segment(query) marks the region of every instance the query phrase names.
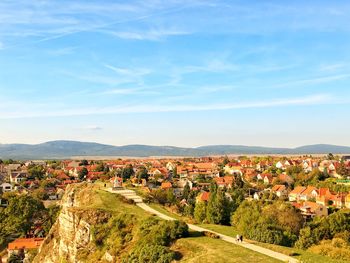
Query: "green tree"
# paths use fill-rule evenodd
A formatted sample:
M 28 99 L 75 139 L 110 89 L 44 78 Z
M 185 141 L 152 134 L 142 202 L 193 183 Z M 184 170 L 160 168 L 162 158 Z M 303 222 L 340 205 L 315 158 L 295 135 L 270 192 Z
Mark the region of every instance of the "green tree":
M 126 179 L 130 179 L 134 174 L 135 173 L 132 165 L 130 164 L 128 165 L 124 168 L 123 169 L 121 173 L 121 175 L 124 180 Z
M 18 235 L 25 235 L 31 228 L 34 222 L 43 218 L 47 214 L 46 210 L 41 201 L 38 200 L 28 195 L 21 195 L 19 196 L 10 196 L 8 199 L 8 206 L 4 209 L 0 210 L 0 241 L 4 242 L 8 236 Z
M 79 171 L 78 176 L 78 177 L 80 180 L 84 180 L 87 175 L 88 175 L 88 171 L 86 167 L 84 167 Z
M 182 197 L 182 198 L 187 200 L 191 191 L 190 187 L 188 183 L 186 183 L 183 190 Z
M 39 165 L 33 165 L 28 168 L 28 174 L 30 178 L 35 179 L 42 180 L 45 174 L 45 170 L 43 166 Z
M 86 166 L 90 163 L 88 161 L 84 159 L 85 160 L 82 160 L 79 164 L 79 166 Z
M 141 166 L 138 170 L 136 174 L 137 179 L 140 181 L 142 180 L 140 179 L 148 179 L 149 177 L 148 171 L 146 167 L 145 166 Z
M 201 223 L 206 219 L 206 209 L 207 207 L 206 202 L 198 202 L 195 206 L 194 213 L 194 217 L 196 221 L 196 222 Z

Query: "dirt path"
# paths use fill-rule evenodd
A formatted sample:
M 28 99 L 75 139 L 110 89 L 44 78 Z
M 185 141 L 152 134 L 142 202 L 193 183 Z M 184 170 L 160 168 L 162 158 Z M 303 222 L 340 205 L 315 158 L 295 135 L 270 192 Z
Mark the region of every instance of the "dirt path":
M 192 224 L 188 224 L 189 228 L 194 231 L 203 232 L 205 231 L 213 233 L 219 236 L 223 240 L 230 243 L 241 246 L 254 251 L 285 262 L 294 263 L 300 262 L 296 259 L 281 253 L 249 243 L 245 242 L 237 242 L 235 238 L 212 231 Z M 166 215 L 152 208 L 146 204 L 142 202 L 142 198 L 138 196 L 134 191 L 130 190 L 115 190 L 109 189 L 108 192 L 119 194 L 127 198 L 135 201 L 136 205 L 144 210 L 156 215 L 161 218 L 165 220 L 176 220 L 176 219 Z

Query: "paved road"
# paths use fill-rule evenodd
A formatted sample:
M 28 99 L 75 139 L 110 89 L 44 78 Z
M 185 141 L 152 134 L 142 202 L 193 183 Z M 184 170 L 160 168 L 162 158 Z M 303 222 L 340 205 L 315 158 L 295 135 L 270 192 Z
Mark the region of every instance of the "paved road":
M 281 253 L 276 252 L 269 249 L 265 248 L 246 242 L 237 242 L 235 238 L 212 231 L 192 224 L 188 224 L 189 228 L 194 231 L 203 232 L 205 231 L 213 233 L 219 236 L 223 240 L 230 243 L 241 246 L 254 251 L 285 262 L 294 263 L 300 262 L 296 259 Z M 156 215 L 161 218 L 165 220 L 177 220 L 160 212 L 143 203 L 142 198 L 137 195 L 134 191 L 125 189 L 119 190 L 115 190 L 109 189 L 108 192 L 119 194 L 127 198 L 135 201 L 136 205 L 144 210 Z

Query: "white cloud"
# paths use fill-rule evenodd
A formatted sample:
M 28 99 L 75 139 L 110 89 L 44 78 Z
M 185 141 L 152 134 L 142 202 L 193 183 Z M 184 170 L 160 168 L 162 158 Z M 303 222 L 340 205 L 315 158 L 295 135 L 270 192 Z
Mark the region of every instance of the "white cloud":
M 0 119 L 30 118 L 41 117 L 56 117 L 79 116 L 109 114 L 143 113 L 170 112 L 182 112 L 205 111 L 230 110 L 256 108 L 284 107 L 291 106 L 314 105 L 332 103 L 340 103 L 333 100 L 331 96 L 322 94 L 318 95 L 295 98 L 283 98 L 264 101 L 260 101 L 237 103 L 205 104 L 207 105 L 178 105 L 174 104 L 168 105 L 162 105 L 150 104 L 113 107 L 101 107 L 79 108 L 33 111 L 22 111 L 3 113 L 0 115 Z
M 335 75 L 323 77 L 318 77 L 306 79 L 299 80 L 287 82 L 282 84 L 279 84 L 272 87 L 278 88 L 281 87 L 294 86 L 307 85 L 311 85 L 325 83 L 339 80 L 346 79 L 350 77 L 350 74 L 338 74 L 340 75 Z
M 82 128 L 83 130 L 96 131 L 102 130 L 103 128 L 99 126 L 95 125 L 90 125 Z
M 152 71 L 153 70 L 142 68 L 125 68 L 117 67 L 106 64 L 105 67 L 111 70 L 116 73 L 121 75 L 134 76 L 142 76 L 150 74 Z
M 320 66 L 319 70 L 325 72 L 332 72 L 336 71 L 345 67 L 345 64 L 341 63 L 337 63 L 335 64 L 324 64 L 320 65 Z
M 133 40 L 141 40 L 158 41 L 162 40 L 167 37 L 172 36 L 190 35 L 190 32 L 182 31 L 183 30 L 163 29 L 150 29 L 152 30 L 140 31 L 117 31 L 105 30 L 99 31 L 122 39 Z

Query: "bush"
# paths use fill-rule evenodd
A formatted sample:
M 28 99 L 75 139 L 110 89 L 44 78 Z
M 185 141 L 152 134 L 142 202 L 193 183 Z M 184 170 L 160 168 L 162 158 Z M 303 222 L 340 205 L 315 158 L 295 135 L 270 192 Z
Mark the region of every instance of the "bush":
M 124 258 L 123 262 L 154 262 L 165 263 L 170 262 L 175 259 L 175 253 L 171 252 L 166 246 L 168 246 L 174 241 L 179 238 L 187 237 L 189 233 L 187 224 L 181 221 L 162 221 L 153 217 L 143 220 L 139 228 L 139 240 L 136 246 L 126 258 Z
M 220 236 L 212 232 L 206 231 L 204 231 L 202 232 L 204 236 L 216 239 L 219 239 L 220 237 Z
M 170 251 L 167 247 L 159 245 L 147 244 L 149 245 L 138 246 L 128 257 L 123 260 L 123 262 L 128 263 L 161 263 L 168 263 L 172 262 L 175 258 L 175 253 Z
M 319 245 L 312 246 L 309 250 L 310 251 L 314 253 L 322 255 L 331 257 L 332 258 L 340 260 L 349 261 L 350 259 L 350 247 L 346 241 L 342 239 L 338 238 L 334 238 L 333 240 L 327 240 L 321 241 Z

